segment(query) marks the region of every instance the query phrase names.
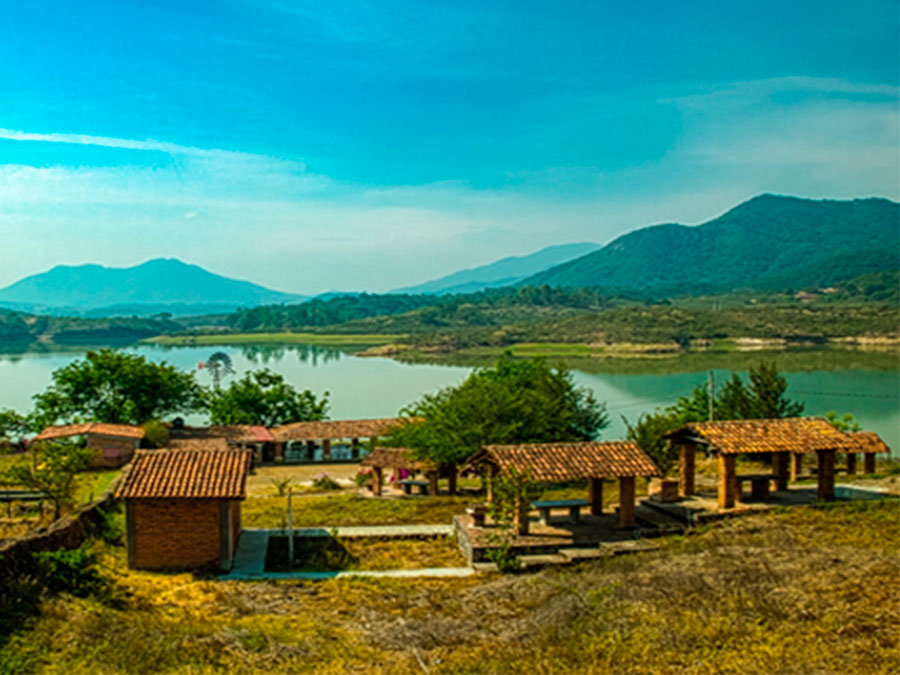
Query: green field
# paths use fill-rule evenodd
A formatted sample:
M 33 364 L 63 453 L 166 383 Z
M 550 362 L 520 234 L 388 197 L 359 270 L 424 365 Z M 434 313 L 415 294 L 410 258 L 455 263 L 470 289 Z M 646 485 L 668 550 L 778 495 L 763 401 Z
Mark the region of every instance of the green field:
M 281 332 L 277 333 L 229 333 L 205 335 L 177 336 L 164 335 L 142 340 L 144 342 L 162 345 L 177 346 L 227 345 L 240 344 L 267 343 L 324 345 L 343 346 L 362 346 L 387 344 L 406 336 L 399 334 L 322 334 L 303 332 Z

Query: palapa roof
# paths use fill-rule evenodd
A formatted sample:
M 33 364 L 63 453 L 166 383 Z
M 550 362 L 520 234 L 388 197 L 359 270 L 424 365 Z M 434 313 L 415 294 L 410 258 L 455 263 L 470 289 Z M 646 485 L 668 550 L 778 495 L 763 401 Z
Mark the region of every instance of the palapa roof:
M 530 473 L 533 478 L 542 481 L 553 481 L 597 477 L 655 476 L 659 473 L 651 459 L 632 441 L 610 441 L 606 442 L 571 442 L 485 446 L 482 452 L 472 459 L 471 463 L 489 462 L 502 471 L 512 468 Z
M 280 426 L 271 430 L 275 441 L 279 442 L 347 438 L 372 438 L 383 434 L 391 427 L 408 420 L 401 418 L 383 418 L 377 419 L 321 421 L 302 422 Z
M 145 433 L 143 428 L 139 426 L 119 424 L 93 423 L 80 423 L 82 424 L 58 425 L 48 426 L 35 437 L 34 441 L 41 441 L 90 434 L 103 435 L 124 438 L 130 438 L 139 439 L 144 437 Z
M 714 450 L 724 454 L 784 452 L 801 453 L 810 453 L 820 450 L 834 450 L 848 452 L 859 452 L 859 441 L 836 428 L 824 418 L 814 417 L 795 418 L 717 421 L 692 423 L 665 436 L 670 438 L 689 440 L 707 444 Z
M 130 469 L 124 476 L 114 496 L 121 499 L 163 499 L 186 498 L 219 499 L 243 499 L 245 495 L 245 485 L 251 462 L 251 451 L 231 451 L 227 452 L 184 450 L 157 450 L 153 451 L 138 451 Z
M 406 448 L 397 448 L 377 447 L 362 460 L 361 464 L 365 466 L 420 471 L 432 471 L 437 469 L 437 465 L 431 461 L 414 458 L 411 450 Z
M 856 443 L 857 447 L 856 452 L 867 453 L 890 453 L 890 449 L 876 432 L 861 431 L 848 434 L 852 440 Z

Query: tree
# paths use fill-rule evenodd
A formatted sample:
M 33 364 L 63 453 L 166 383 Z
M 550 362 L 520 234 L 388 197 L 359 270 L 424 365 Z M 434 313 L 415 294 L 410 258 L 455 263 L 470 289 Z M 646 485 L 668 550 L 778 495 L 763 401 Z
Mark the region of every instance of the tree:
M 734 419 L 745 419 L 752 416 L 753 406 L 753 401 L 743 382 L 738 374 L 733 373 L 731 378 L 727 381 L 721 390 L 715 406 L 715 419 L 729 420 Z
M 642 414 L 634 425 L 630 424 L 627 419 L 622 417 L 627 429 L 627 438 L 635 443 L 649 456 L 664 475 L 677 463 L 679 454 L 678 448 L 662 436 L 683 427 L 685 423 L 669 409 L 665 411 L 657 410 L 653 413 Z
M 749 397 L 751 401 L 751 413 L 747 418 L 760 419 L 794 417 L 801 415 L 805 407 L 803 403 L 792 401 L 785 396 L 787 385 L 786 379 L 778 373 L 775 362 L 763 362 L 755 367 L 751 367 L 749 373 L 750 384 L 749 389 Z
M 326 418 L 328 409 L 328 391 L 319 401 L 310 390 L 299 391 L 286 382 L 282 376 L 267 369 L 248 372 L 243 378 L 232 382 L 228 388 L 209 391 L 205 397 L 212 424 L 245 424 L 273 426 L 297 422 L 321 420 Z
M 847 413 L 839 417 L 836 412 L 832 410 L 827 412 L 825 417 L 833 426 L 841 431 L 848 432 L 855 432 L 860 431 L 860 425 L 855 419 L 853 414 Z
M 56 423 L 78 420 L 128 424 L 139 424 L 173 414 L 194 412 L 202 407 L 202 389 L 194 380 L 193 374 L 181 371 L 168 364 L 150 362 L 140 355 L 102 349 L 88 352 L 84 359 L 75 361 L 52 373 L 53 384 L 44 392 L 35 396 L 35 417 L 40 426 Z
M 426 395 L 400 413 L 411 420 L 394 428 L 387 442 L 413 449 L 417 456 L 431 460 L 449 469 L 451 492 L 455 491 L 455 466 L 486 444 L 507 444 L 533 442 L 585 441 L 593 439 L 598 431 L 609 424 L 604 406 L 596 401 L 592 392 L 575 387 L 568 370 L 551 368 L 542 360 L 516 361 L 508 353 L 499 359 L 494 367 L 475 370 L 461 385 Z
M 11 409 L 0 410 L 0 439 L 7 439 L 11 440 L 15 437 L 19 437 L 30 431 L 30 422 L 28 418 Z
M 54 506 L 54 520 L 59 518 L 63 507 L 74 503 L 74 493 L 77 483 L 77 473 L 86 469 L 93 458 L 94 451 L 78 444 L 48 443 L 37 443 L 32 456 L 13 465 L 6 471 L 5 482 L 14 485 L 20 485 L 33 490 L 45 493 Z
M 212 354 L 203 365 L 208 370 L 209 370 L 213 380 L 213 385 L 215 389 L 219 389 L 221 380 L 223 377 L 234 374 L 234 370 L 231 358 L 228 354 L 220 351 Z

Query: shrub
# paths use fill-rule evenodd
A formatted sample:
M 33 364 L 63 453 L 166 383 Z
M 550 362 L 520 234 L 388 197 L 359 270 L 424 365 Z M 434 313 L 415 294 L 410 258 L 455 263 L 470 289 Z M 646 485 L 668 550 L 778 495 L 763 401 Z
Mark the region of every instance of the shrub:
M 289 487 L 291 483 L 291 478 L 285 478 L 283 479 L 272 479 L 271 482 L 276 490 L 277 496 L 285 496 Z
M 87 597 L 106 589 L 106 582 L 97 569 L 97 561 L 95 556 L 90 550 L 86 542 L 79 547 L 71 550 L 64 549 L 34 553 L 38 579 L 42 586 L 51 594 L 67 592 L 77 597 Z
M 372 469 L 369 467 L 364 467 L 359 470 L 353 479 L 355 484 L 360 487 L 367 487 L 373 482 Z
M 337 490 L 341 489 L 341 486 L 325 472 L 317 474 L 312 483 L 313 488 L 324 491 L 329 490 Z
M 163 448 L 167 446 L 170 438 L 169 428 L 162 422 L 158 420 L 153 420 L 142 424 L 145 433 L 143 446 L 151 448 Z

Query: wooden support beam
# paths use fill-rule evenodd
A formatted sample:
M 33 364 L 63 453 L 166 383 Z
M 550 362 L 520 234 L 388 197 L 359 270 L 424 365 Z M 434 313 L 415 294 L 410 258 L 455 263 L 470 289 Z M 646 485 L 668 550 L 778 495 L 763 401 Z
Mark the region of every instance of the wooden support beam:
M 864 454 L 864 474 L 871 474 L 875 473 L 875 467 L 876 453 L 868 452 Z
M 517 499 L 514 510 L 514 530 L 517 535 L 527 535 L 529 532 L 529 527 L 530 523 L 528 514 L 529 506 L 524 499 Z
M 619 478 L 619 503 L 618 526 L 621 528 L 632 528 L 635 524 L 635 478 L 632 476 L 624 476 Z
M 835 450 L 817 450 L 818 462 L 817 480 L 818 488 L 817 496 L 819 500 L 831 501 L 835 499 Z
M 323 461 L 331 461 L 331 439 L 323 439 L 322 441 L 323 457 Z
M 590 514 L 596 516 L 602 515 L 603 509 L 603 479 L 598 477 L 591 477 L 589 480 L 589 500 L 591 504 Z
M 684 496 L 689 496 L 695 494 L 696 449 L 695 445 L 691 443 L 682 443 L 680 446 L 680 460 L 679 464 L 680 478 L 680 494 Z
M 429 492 L 433 497 L 438 495 L 438 471 L 429 471 L 426 476 L 429 483 Z
M 497 466 L 493 464 L 488 464 L 486 479 L 486 501 L 488 504 L 493 503 L 494 495 L 494 481 L 499 472 L 499 470 Z
M 735 455 L 719 453 L 718 458 L 718 503 L 719 509 L 726 509 L 734 507 L 737 493 L 737 485 L 735 465 Z
M 803 453 L 793 453 L 792 458 L 790 476 L 790 481 L 796 481 L 801 474 L 802 476 L 803 466 Z
M 846 458 L 846 466 L 847 474 L 852 475 L 856 474 L 857 470 L 857 453 L 847 453 Z
M 274 460 L 277 462 L 283 462 L 285 454 L 285 447 L 286 443 L 282 442 L 279 442 L 274 444 Z
M 373 494 L 377 496 L 381 496 L 383 488 L 383 475 L 381 467 L 373 467 L 373 471 L 372 474 L 373 478 L 372 487 Z
M 360 451 L 360 446 L 358 438 L 351 438 L 351 455 L 352 459 L 359 459 Z
M 774 461 L 774 472 L 777 477 L 775 480 L 775 489 L 779 491 L 783 491 L 788 489 L 789 475 L 790 453 L 786 452 L 774 453 L 773 459 Z

